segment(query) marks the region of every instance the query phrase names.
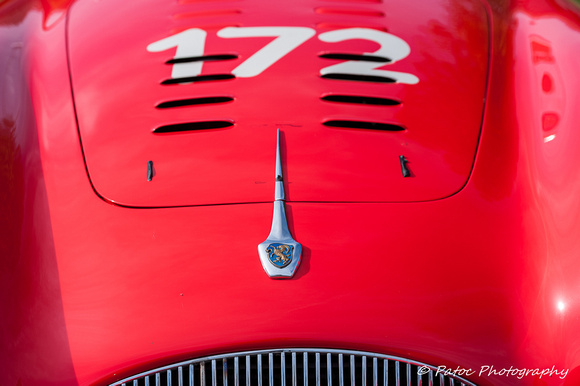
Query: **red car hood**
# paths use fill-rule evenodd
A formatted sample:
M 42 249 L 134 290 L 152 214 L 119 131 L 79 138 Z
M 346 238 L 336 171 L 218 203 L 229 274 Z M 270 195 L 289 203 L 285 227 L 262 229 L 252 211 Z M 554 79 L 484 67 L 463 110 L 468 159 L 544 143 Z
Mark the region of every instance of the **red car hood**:
M 580 19 L 551 0 L 517 2 L 354 0 L 236 1 L 179 0 L 126 2 L 109 0 L 0 0 L 0 286 L 0 383 L 10 385 L 107 385 L 145 371 L 204 356 L 289 348 L 353 350 L 390 355 L 459 371 L 477 385 L 580 385 L 580 258 L 580 172 L 579 89 L 574 83 L 580 46 Z M 290 279 L 274 280 L 267 275 L 258 249 L 273 225 L 273 208 L 283 208 L 289 234 L 301 245 L 301 262 Z M 279 133 L 286 202 L 273 202 L 277 128 Z M 507 369 L 531 370 L 522 379 Z M 546 369 L 559 371 L 553 376 L 533 374 Z
M 238 3 L 148 1 L 135 13 L 134 7 L 115 4 L 114 13 L 107 2 L 79 2 L 70 10 L 69 51 L 74 96 L 87 169 L 96 192 L 109 201 L 128 206 L 153 207 L 270 201 L 272 197 L 276 129 L 282 129 L 282 148 L 290 201 L 363 202 L 392 202 L 434 200 L 454 194 L 464 186 L 472 168 L 481 125 L 488 64 L 489 26 L 485 9 L 479 1 L 460 1 L 425 7 L 402 0 L 383 5 L 333 7 L 302 0 L 281 14 L 275 2 L 254 0 Z M 400 162 L 404 162 L 411 178 L 404 178 Z

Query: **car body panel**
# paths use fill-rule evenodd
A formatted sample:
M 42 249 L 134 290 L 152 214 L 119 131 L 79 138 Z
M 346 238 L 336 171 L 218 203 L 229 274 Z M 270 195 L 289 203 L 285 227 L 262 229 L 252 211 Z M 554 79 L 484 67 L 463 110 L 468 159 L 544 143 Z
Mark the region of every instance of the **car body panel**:
M 580 42 L 578 15 L 556 3 L 535 1 L 511 6 L 495 1 L 490 8 L 493 36 L 491 74 L 484 122 L 473 169 L 463 190 L 445 199 L 411 203 L 354 203 L 288 202 L 286 208 L 291 233 L 303 246 L 303 260 L 293 280 L 268 279 L 261 266 L 255 247 L 267 237 L 272 217 L 272 202 L 171 208 L 124 208 L 96 195 L 86 169 L 77 127 L 66 58 L 65 4 L 20 1 L 1 4 L 2 81 L 1 121 L 2 153 L 9 161 L 2 167 L 1 289 L 0 372 L 6 385 L 104 385 L 140 371 L 194 357 L 235 351 L 283 347 L 323 347 L 374 351 L 411 358 L 438 366 L 477 370 L 468 379 L 480 385 L 543 384 L 577 384 L 580 372 L 579 295 L 580 205 L 578 108 L 579 89 L 575 83 Z M 480 373 L 482 367 L 568 370 L 564 378 Z M 558 124 L 550 128 L 553 138 L 546 142 L 544 112 L 558 113 Z M 550 49 L 550 55 L 538 56 L 537 41 Z M 547 72 L 553 80 L 553 88 L 544 88 L 542 80 Z M 265 169 L 273 177 L 274 149 Z M 264 200 L 273 200 L 274 180 L 268 180 L 270 195 Z
M 405 0 L 357 7 L 325 7 L 314 1 L 296 1 L 281 14 L 277 3 L 255 0 L 237 4 L 191 3 L 147 1 L 138 7 L 129 4 L 119 8 L 117 1 L 78 2 L 71 8 L 69 25 L 70 63 L 73 91 L 87 168 L 96 191 L 107 200 L 126 206 L 149 207 L 258 202 L 270 201 L 276 128 L 281 128 L 288 183 L 288 200 L 330 202 L 380 202 L 433 200 L 455 194 L 465 183 L 471 171 L 480 131 L 488 66 L 489 26 L 486 8 L 478 1 L 457 1 L 424 9 Z M 398 105 L 379 105 L 325 101 L 320 98 L 338 95 L 387 98 Z M 369 70 L 360 62 L 323 58 L 318 55 L 347 53 L 390 58 L 391 63 L 371 62 Z M 155 108 L 164 102 L 213 97 L 232 98 L 230 102 L 170 108 Z M 229 54 L 236 58 L 167 64 L 167 60 Z M 348 121 L 390 126 L 383 130 L 324 125 Z M 190 131 L 161 133 L 154 132 L 184 124 L 199 125 Z M 399 156 L 405 156 L 414 178 L 402 178 Z M 349 70 L 362 75 L 349 80 L 324 78 L 319 75 L 349 74 Z M 152 161 L 155 175 L 150 182 L 145 178 L 147 161 Z M 372 14 L 344 16 L 339 10 L 365 10 Z M 235 79 L 206 80 L 234 73 Z M 353 25 L 341 26 L 339 21 L 347 18 Z M 181 79 L 193 79 L 182 83 L 161 84 Z M 364 76 L 384 79 L 369 82 Z M 218 129 L 202 129 L 216 123 Z M 389 76 L 397 82 L 383 83 Z M 112 90 L 105 97 L 101 90 Z

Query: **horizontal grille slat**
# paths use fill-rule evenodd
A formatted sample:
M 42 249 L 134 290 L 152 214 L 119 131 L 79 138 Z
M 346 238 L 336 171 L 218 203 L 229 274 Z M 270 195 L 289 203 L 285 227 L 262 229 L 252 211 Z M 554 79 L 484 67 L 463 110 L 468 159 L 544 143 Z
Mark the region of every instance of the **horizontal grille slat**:
M 373 353 L 325 349 L 281 349 L 247 352 L 242 352 L 196 359 L 155 369 L 123 379 L 110 385 L 115 386 L 123 385 L 143 386 L 147 385 L 166 386 L 173 385 L 210 386 L 338 386 L 439 385 L 447 386 L 458 385 L 475 385 L 468 381 L 452 374 L 437 374 L 437 367 L 402 358 Z

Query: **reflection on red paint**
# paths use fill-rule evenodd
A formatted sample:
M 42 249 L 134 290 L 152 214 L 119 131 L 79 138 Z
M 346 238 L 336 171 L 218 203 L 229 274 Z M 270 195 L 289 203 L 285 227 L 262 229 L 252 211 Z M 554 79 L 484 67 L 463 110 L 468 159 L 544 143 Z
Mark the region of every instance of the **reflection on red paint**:
M 552 50 L 552 42 L 538 35 L 530 35 L 531 54 L 531 58 L 536 70 L 542 92 L 538 94 L 541 105 L 541 124 L 543 135 L 543 142 L 546 143 L 555 139 L 557 132 L 564 100 L 563 95 L 564 88 L 559 73 L 559 69 Z
M 547 73 L 545 73 L 542 78 L 542 90 L 547 93 L 552 91 L 553 89 L 553 81 L 551 76 Z
M 554 62 L 554 58 L 550 46 L 550 42 L 538 36 L 533 36 L 531 43 L 532 55 L 532 59 L 533 63 L 545 62 L 552 63 Z
M 557 125 L 559 121 L 559 116 L 557 113 L 551 112 L 544 112 L 542 116 L 542 127 L 544 131 L 549 131 L 555 128 Z

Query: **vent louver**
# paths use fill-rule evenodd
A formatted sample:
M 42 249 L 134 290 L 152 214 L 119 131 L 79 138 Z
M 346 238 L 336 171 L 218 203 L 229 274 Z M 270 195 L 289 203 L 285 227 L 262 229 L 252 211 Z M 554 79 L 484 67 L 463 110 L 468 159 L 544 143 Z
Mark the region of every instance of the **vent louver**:
M 185 63 L 214 61 L 234 60 L 238 58 L 238 54 L 220 54 L 218 55 L 208 55 L 192 57 L 176 58 L 171 59 L 164 62 L 167 64 L 172 64 Z
M 345 103 L 358 104 L 369 105 L 390 106 L 394 106 L 402 104 L 400 101 L 394 99 L 378 97 L 363 96 L 351 95 L 331 94 L 320 97 L 322 98 L 319 99 L 330 102 Z
M 213 81 L 235 79 L 235 75 L 231 74 L 213 74 L 211 75 L 204 75 L 188 77 L 176 78 L 170 78 L 165 80 L 160 83 L 163 85 L 177 84 L 184 83 L 202 82 Z
M 385 123 L 377 122 L 361 121 L 349 120 L 329 120 L 322 123 L 326 126 L 340 128 L 344 128 L 367 129 L 371 130 L 392 131 L 403 131 L 406 129 L 404 127 L 394 124 Z
M 217 9 L 213 10 L 198 11 L 181 13 L 173 15 L 173 18 L 177 20 L 184 19 L 196 18 L 211 17 L 222 17 L 232 15 L 237 15 L 241 13 L 241 10 L 237 9 Z M 183 2 L 179 1 L 180 4 L 184 4 L 188 2 Z M 190 1 L 191 4 L 196 1 Z
M 356 386 L 375 385 L 379 386 L 398 385 L 419 386 L 424 385 L 458 386 L 475 384 L 452 374 L 437 373 L 437 367 L 401 358 L 371 353 L 333 350 L 302 349 L 245 352 L 216 356 L 178 363 L 139 374 L 114 383 L 109 386 L 166 386 L 171 385 L 206 386 Z
M 346 53 L 325 53 L 318 56 L 323 59 L 346 60 L 352 60 L 373 62 L 386 63 L 393 61 L 389 58 L 373 55 L 354 54 Z
M 202 97 L 186 99 L 176 100 L 159 103 L 156 107 L 160 109 L 179 107 L 209 104 L 215 104 L 231 102 L 234 98 L 227 96 L 216 96 L 214 97 Z
M 327 79 L 341 80 L 356 81 L 365 82 L 388 83 L 394 83 L 397 81 L 392 78 L 384 76 L 366 75 L 351 74 L 343 73 L 330 73 L 321 75 L 321 77 Z
M 383 12 L 371 9 L 351 8 L 339 8 L 323 7 L 315 8 L 315 12 L 319 14 L 336 15 L 351 15 L 371 17 L 384 17 L 385 14 Z
M 230 127 L 234 125 L 234 123 L 230 121 L 201 121 L 197 122 L 193 122 L 183 123 L 178 124 L 166 125 L 156 128 L 153 132 L 156 134 L 172 133 L 194 131 L 198 130 L 217 129 Z

